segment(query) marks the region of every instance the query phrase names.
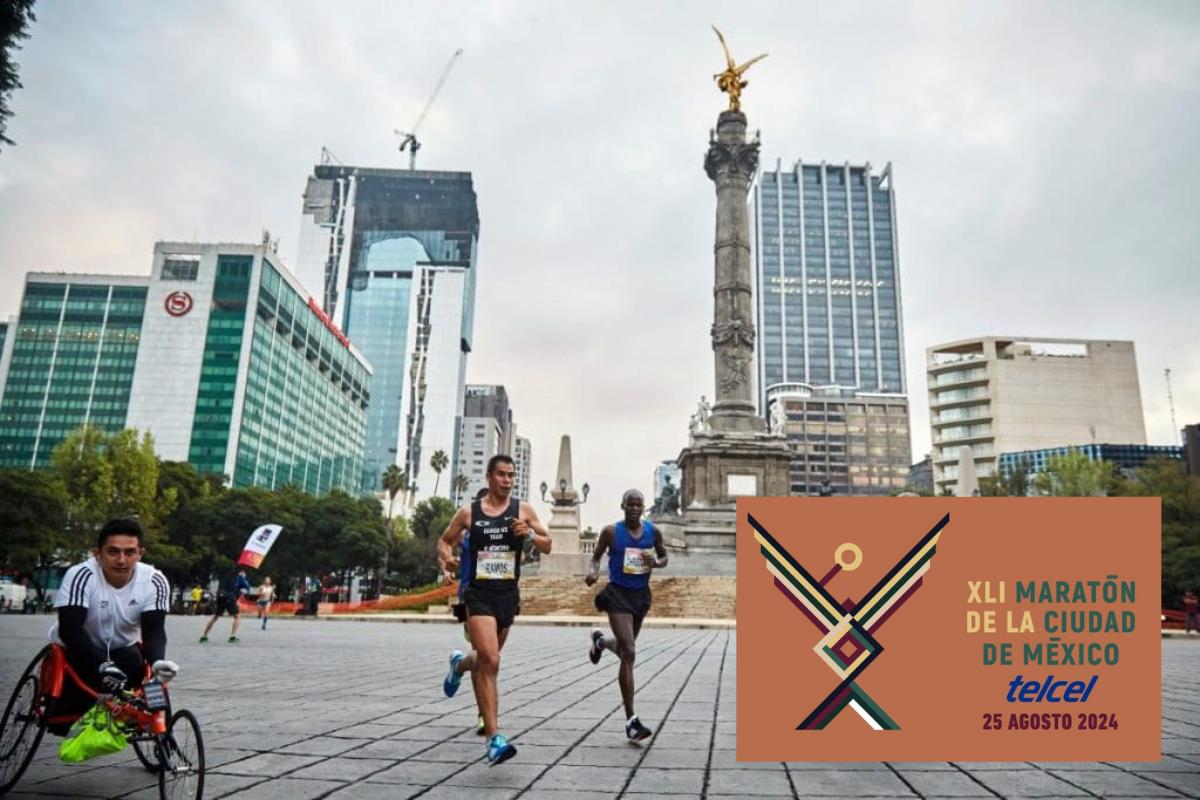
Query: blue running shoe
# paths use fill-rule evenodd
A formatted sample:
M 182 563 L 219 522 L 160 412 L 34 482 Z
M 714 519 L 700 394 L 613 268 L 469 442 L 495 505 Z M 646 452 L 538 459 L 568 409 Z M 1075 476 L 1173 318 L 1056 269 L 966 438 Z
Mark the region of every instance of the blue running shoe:
M 456 693 L 461 683 L 462 677 L 457 668 L 460 663 L 465 657 L 462 651 L 457 650 L 453 650 L 449 660 L 449 670 L 443 682 L 443 691 L 447 697 L 453 697 Z
M 516 747 L 508 743 L 505 737 L 500 734 L 494 734 L 487 744 L 486 756 L 490 766 L 495 766 L 504 762 L 516 755 L 517 751 Z

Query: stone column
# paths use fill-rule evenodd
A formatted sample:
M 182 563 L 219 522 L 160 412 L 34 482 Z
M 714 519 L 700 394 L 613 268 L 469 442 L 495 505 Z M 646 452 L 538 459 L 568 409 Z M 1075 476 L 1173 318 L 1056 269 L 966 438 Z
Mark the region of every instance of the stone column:
M 759 141 L 746 142 L 746 116 L 739 112 L 725 111 L 720 114 L 705 160 L 706 174 L 715 182 L 717 199 L 715 244 L 714 321 L 711 331 L 715 370 L 715 398 L 709 423 L 713 432 L 761 433 L 766 430 L 764 421 L 757 415 L 753 399 L 754 340 L 755 334 L 752 294 L 747 197 L 750 185 L 758 169 Z

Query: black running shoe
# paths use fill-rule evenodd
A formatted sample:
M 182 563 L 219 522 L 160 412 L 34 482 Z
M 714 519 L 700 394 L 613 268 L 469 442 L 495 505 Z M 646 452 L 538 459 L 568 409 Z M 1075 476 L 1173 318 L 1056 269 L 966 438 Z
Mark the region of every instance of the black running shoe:
M 592 643 L 589 650 L 589 658 L 592 664 L 597 664 L 600 658 L 604 648 L 603 639 L 604 634 L 602 630 L 598 628 L 593 630 L 591 635 L 592 639 Z
M 635 716 L 627 722 L 626 727 L 627 738 L 631 741 L 640 741 L 650 737 L 652 735 L 652 731 L 641 723 L 639 719 Z

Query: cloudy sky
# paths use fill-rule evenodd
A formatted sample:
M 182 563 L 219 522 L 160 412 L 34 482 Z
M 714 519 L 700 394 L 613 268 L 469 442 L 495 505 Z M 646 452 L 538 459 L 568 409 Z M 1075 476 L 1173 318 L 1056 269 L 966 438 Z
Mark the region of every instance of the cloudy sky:
M 763 163 L 821 160 L 894 165 L 914 459 L 930 448 L 923 351 L 930 344 L 986 334 L 1134 339 L 1149 442 L 1174 443 L 1162 370 L 1172 368 L 1178 424 L 1200 421 L 1199 229 L 1200 5 L 1193 2 L 1079 3 L 784 3 L 94 2 L 39 2 L 32 37 L 19 55 L 22 82 L 8 133 L 19 145 L 0 152 L 0 316 L 16 313 L 26 270 L 147 274 L 155 239 L 257 241 L 264 227 L 280 238 L 284 262 L 294 262 L 304 181 L 325 145 L 346 164 L 405 167 L 391 131 L 411 125 L 453 50 L 465 50 L 422 129 L 419 168 L 473 171 L 481 218 L 476 347 L 467 370 L 470 382 L 506 384 L 521 432 L 533 440 L 535 481 L 552 481 L 560 435 L 573 436 L 576 481 L 594 487 L 584 521 L 597 526 L 614 518 L 623 488 L 649 488 L 654 464 L 678 454 L 699 395 L 714 393 L 711 357 L 713 188 L 701 169 L 709 129 L 724 104 L 711 79 L 723 61 L 709 23 L 721 26 L 737 58 L 770 52 L 750 73 L 743 106 L 763 138 Z

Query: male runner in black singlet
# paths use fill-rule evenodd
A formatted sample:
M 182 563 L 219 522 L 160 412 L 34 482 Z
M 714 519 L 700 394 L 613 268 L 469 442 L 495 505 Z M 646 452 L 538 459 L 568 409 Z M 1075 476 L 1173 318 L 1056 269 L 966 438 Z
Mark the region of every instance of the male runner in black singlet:
M 510 497 L 515 474 L 514 462 L 508 455 L 496 455 L 489 460 L 487 472 L 488 494 L 458 510 L 438 543 L 439 566 L 446 584 L 452 583 L 458 576 L 460 542 L 468 530 L 469 572 L 464 578 L 463 602 L 472 649 L 467 655 L 455 649 L 450 656 L 450 668 L 443 684 L 444 694 L 452 697 L 457 691 L 463 673 L 470 672 L 487 742 L 486 757 L 493 766 L 516 755 L 516 750 L 498 730 L 498 674 L 501 650 L 520 605 L 518 586 L 522 546 L 527 537 L 532 537 L 533 544 L 541 553 L 550 553 L 550 537 L 530 504 Z

